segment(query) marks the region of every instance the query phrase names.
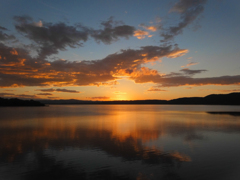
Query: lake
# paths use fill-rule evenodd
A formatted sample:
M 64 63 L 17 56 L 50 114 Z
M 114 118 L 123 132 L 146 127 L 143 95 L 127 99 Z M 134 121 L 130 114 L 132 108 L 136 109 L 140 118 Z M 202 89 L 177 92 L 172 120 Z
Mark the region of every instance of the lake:
M 0 108 L 0 180 L 6 180 L 79 179 L 85 179 L 148 180 L 160 179 L 175 180 L 203 180 L 208 179 L 227 180 L 240 180 L 240 114 L 231 112 L 240 112 L 240 106 L 169 105 L 51 105 L 47 107 L 6 107 Z

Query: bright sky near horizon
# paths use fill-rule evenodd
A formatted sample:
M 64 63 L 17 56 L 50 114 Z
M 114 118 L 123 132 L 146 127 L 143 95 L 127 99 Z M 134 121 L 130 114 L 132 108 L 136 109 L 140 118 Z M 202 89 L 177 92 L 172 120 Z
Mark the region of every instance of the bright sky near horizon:
M 240 36 L 240 0 L 234 0 L 115 0 L 84 0 L 76 1 L 70 0 L 66 1 L 52 0 L 2 0 L 0 5 L 0 97 L 8 98 L 13 97 L 24 99 L 69 99 L 92 100 L 127 100 L 150 99 L 172 99 L 181 97 L 204 96 L 211 94 L 221 93 L 240 92 L 240 52 L 239 48 Z

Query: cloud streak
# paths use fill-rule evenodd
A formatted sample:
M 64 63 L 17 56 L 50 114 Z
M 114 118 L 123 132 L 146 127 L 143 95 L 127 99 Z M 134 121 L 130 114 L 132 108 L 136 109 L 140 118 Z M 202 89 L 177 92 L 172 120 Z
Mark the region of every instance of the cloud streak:
M 182 67 L 187 67 L 199 64 L 198 62 L 189 62 L 187 65 L 183 66 L 180 67 L 184 68 Z
M 187 75 L 193 75 L 207 71 L 208 70 L 190 70 L 189 68 L 186 68 L 179 70 Z
M 152 88 L 150 88 L 146 91 L 155 91 L 153 92 L 157 91 L 166 92 L 168 90 L 164 90 L 159 88 L 150 87 Z
M 194 20 L 198 18 L 198 17 L 204 10 L 204 5 L 206 4 L 207 0 L 179 0 L 170 10 L 171 13 L 175 12 L 179 14 L 180 16 L 180 21 L 177 25 L 173 26 L 171 26 L 161 33 L 161 35 L 163 38 L 164 39 L 160 41 L 162 42 L 167 42 L 173 39 L 175 36 L 180 34 L 184 28 L 191 24 Z
M 3 41 L 3 42 L 6 41 L 12 40 L 16 40 L 15 36 L 11 35 L 9 35 L 3 32 L 4 31 L 8 31 L 8 29 L 4 27 L 0 26 L 0 42 Z
M 56 88 L 58 89 L 51 88 L 49 89 L 38 89 L 35 91 L 49 92 L 59 92 L 74 93 L 82 93 L 80 91 L 72 90 L 64 89 Z M 42 95 L 46 94 L 50 95 L 52 94 L 46 93 L 42 93 Z
M 213 85 L 240 85 L 240 75 L 230 76 L 211 77 L 201 78 L 194 78 L 187 76 L 176 76 L 170 77 L 166 76 L 162 76 L 158 74 L 154 75 L 143 75 L 136 77 L 132 77 L 133 80 L 137 83 L 154 83 L 158 84 L 159 87 L 168 87 L 187 86 L 194 86 Z
M 40 93 L 36 95 L 46 96 L 53 95 L 50 93 Z

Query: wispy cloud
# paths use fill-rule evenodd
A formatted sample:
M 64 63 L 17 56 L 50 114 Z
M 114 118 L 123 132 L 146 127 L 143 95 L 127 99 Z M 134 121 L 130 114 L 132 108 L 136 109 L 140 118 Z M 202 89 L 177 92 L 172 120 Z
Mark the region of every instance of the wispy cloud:
M 189 25 L 196 19 L 197 19 L 200 14 L 204 11 L 204 5 L 206 4 L 207 0 L 179 0 L 170 10 L 169 12 L 171 13 L 175 12 L 179 14 L 181 19 L 179 23 L 174 26 L 171 26 L 167 28 L 165 28 L 166 30 L 161 33 L 161 35 L 164 39 L 163 38 L 162 42 L 167 42 L 171 40 L 177 35 L 183 32 L 182 31 L 182 30 Z
M 46 96 L 53 95 L 50 93 L 40 93 L 36 95 Z
M 7 41 L 11 41 L 16 40 L 16 37 L 15 36 L 10 34 L 10 35 L 2 31 L 8 31 L 8 29 L 4 27 L 0 26 L 0 41 L 4 41 L 3 42 Z
M 148 26 L 142 23 L 143 24 L 138 25 L 141 27 L 147 30 L 154 32 L 161 28 L 162 27 L 155 25 L 157 26 L 151 25 L 153 26 Z
M 188 85 L 194 86 L 213 85 L 240 85 L 240 75 L 230 76 L 211 77 L 201 78 L 194 78 L 187 76 L 175 76 L 173 77 L 161 76 L 157 74 L 155 75 L 143 75 L 136 77 L 132 77 L 133 80 L 137 83 L 155 83 L 159 85 L 159 87 L 169 87 L 186 86 L 190 86 Z
M 208 70 L 191 70 L 188 68 L 183 68 L 185 69 L 181 69 L 180 71 L 188 75 L 193 75 L 207 71 Z
M 49 89 L 38 89 L 34 91 L 36 91 L 49 92 L 55 92 L 55 89 L 51 88 Z
M 228 89 L 229 90 L 223 89 L 202 89 L 199 91 L 213 91 L 226 93 L 235 92 L 240 92 L 240 89 L 230 89 L 232 90 Z
M 154 87 L 149 88 L 147 91 L 157 91 L 166 92 L 167 90 L 162 89 Z
M 191 66 L 199 64 L 198 62 L 189 62 L 187 65 L 183 66 L 181 66 L 182 68 Z
M 82 92 L 74 90 L 62 89 L 56 89 L 56 92 L 61 92 L 74 93 L 80 93 Z

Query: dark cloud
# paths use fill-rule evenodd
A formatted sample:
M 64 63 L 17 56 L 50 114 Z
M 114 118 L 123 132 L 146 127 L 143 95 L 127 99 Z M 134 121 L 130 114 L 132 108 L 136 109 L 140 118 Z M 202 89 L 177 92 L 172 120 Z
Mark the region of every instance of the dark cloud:
M 60 51 L 66 50 L 67 47 L 75 48 L 81 46 L 85 42 L 91 37 L 95 39 L 98 42 L 102 42 L 106 44 L 109 44 L 123 37 L 128 38 L 133 35 L 135 29 L 133 26 L 123 25 L 125 24 L 120 25 L 115 21 L 111 18 L 107 21 L 102 22 L 103 29 L 96 30 L 79 24 L 73 26 L 67 25 L 62 22 L 54 24 L 52 23 L 43 23 L 42 21 L 34 22 L 32 18 L 27 16 L 15 16 L 14 19 L 16 22 L 15 26 L 16 30 L 24 35 L 28 38 L 36 43 L 39 47 L 38 51 L 39 57 L 44 58 L 49 55 L 56 54 Z
M 192 70 L 188 68 L 185 68 L 180 70 L 181 73 L 177 72 L 172 72 L 168 74 L 166 74 L 165 73 L 164 78 L 177 77 L 184 76 L 182 77 L 189 76 L 193 76 L 193 75 L 201 73 L 206 71 L 208 70 Z
M 82 93 L 80 91 L 72 90 L 65 89 L 61 89 L 57 88 L 59 89 L 49 88 L 51 89 L 38 89 L 35 91 L 49 92 L 60 92 L 75 93 Z M 41 93 L 42 95 L 46 94 L 49 95 L 53 95 L 49 93 Z
M 0 30 L 9 30 L 7 28 L 0 26 Z
M 190 24 L 196 19 L 197 19 L 200 14 L 204 11 L 204 4 L 208 1 L 206 0 L 179 0 L 172 8 L 170 11 L 171 12 L 176 12 L 180 14 L 180 18 L 181 20 L 176 26 L 172 26 L 166 29 L 161 35 L 164 39 L 163 38 L 162 42 L 168 42 L 168 41 L 173 39 L 174 37 L 175 36 L 183 32 L 181 31 Z
M 74 93 L 80 93 L 82 92 L 74 90 L 62 89 L 56 89 L 57 92 L 61 92 Z
M 48 89 L 39 89 L 35 91 L 49 92 L 54 92 L 56 90 L 52 88 Z
M 108 21 L 104 21 L 100 24 L 103 26 L 103 29 L 97 30 L 92 30 L 91 35 L 97 42 L 102 42 L 106 44 L 109 44 L 113 42 L 118 40 L 119 38 L 123 37 L 127 39 L 134 34 L 135 29 L 133 26 L 125 25 L 119 25 L 118 26 L 119 22 L 113 21 L 113 17 L 110 17 Z
M 208 70 L 191 70 L 187 68 L 183 68 L 185 69 L 181 69 L 180 71 L 188 75 L 193 75 L 207 71 Z
M 20 32 L 26 36 L 28 38 L 32 40 L 40 46 L 38 52 L 39 50 L 39 57 L 45 58 L 44 57 L 49 55 L 58 53 L 59 50 L 66 50 L 67 47 L 75 48 L 76 46 L 80 46 L 82 41 L 83 42 L 87 41 L 88 37 L 88 33 L 85 28 L 79 25 L 77 26 L 69 26 L 63 23 L 58 23 L 54 24 L 50 23 L 42 23 L 40 20 L 39 23 L 34 22 L 31 17 L 21 16 L 15 16 L 14 18 L 16 22 L 15 28 Z
M 0 26 L 0 41 L 7 41 L 12 40 L 16 40 L 15 36 L 11 35 L 9 35 L 1 31 L 2 30 L 8 30 L 5 28 Z
M 182 73 L 172 72 L 163 76 L 166 77 L 173 77 L 182 76 L 183 74 Z
M 34 95 L 18 94 L 16 94 L 15 93 L 14 98 L 28 99 L 40 99 L 38 96 Z

